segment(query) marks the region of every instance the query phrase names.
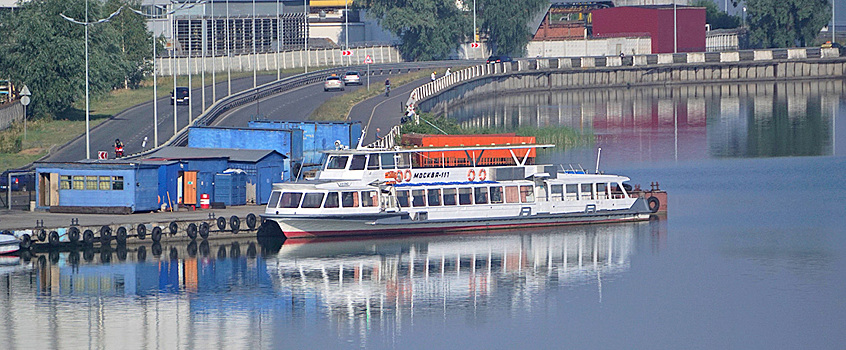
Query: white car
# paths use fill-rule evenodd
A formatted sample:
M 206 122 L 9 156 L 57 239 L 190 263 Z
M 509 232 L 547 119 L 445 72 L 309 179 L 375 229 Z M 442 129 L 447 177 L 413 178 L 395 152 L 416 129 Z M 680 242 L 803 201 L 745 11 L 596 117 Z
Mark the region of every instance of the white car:
M 362 84 L 361 79 L 359 72 L 355 71 L 349 71 L 344 75 L 343 80 L 345 85 L 360 85 Z
M 341 91 L 345 90 L 343 81 L 342 81 L 340 77 L 333 75 L 328 77 L 327 78 L 324 83 L 324 91 L 337 90 L 341 90 Z

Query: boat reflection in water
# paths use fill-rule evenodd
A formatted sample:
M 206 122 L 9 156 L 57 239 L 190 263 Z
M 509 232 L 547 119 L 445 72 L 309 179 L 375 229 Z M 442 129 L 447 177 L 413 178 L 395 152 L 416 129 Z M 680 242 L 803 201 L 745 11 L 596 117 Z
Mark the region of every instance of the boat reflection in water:
M 468 319 L 486 323 L 496 313 L 525 312 L 531 319 L 533 310 L 547 309 L 551 293 L 559 286 L 584 289 L 600 301 L 602 280 L 626 272 L 636 251 L 660 248 L 666 235 L 666 220 L 654 220 L 646 222 L 562 227 L 462 235 L 402 237 L 332 241 L 258 241 L 245 238 L 235 241 L 168 245 L 64 252 L 22 258 L 21 268 L 0 275 L 0 295 L 0 318 L 14 320 L 0 330 L 0 336 L 14 347 L 115 347 L 131 344 L 144 348 L 213 347 L 250 347 L 270 344 L 307 345 L 321 339 L 328 346 L 352 342 L 381 343 L 418 322 L 445 322 L 446 318 Z

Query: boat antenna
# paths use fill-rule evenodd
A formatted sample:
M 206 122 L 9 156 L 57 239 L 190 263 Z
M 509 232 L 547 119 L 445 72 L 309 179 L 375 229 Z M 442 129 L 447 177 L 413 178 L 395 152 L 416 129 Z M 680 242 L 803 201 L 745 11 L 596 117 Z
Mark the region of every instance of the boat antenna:
M 599 147 L 598 150 L 597 155 L 596 166 L 595 173 L 598 174 L 599 172 L 599 168 L 601 152 L 601 147 Z

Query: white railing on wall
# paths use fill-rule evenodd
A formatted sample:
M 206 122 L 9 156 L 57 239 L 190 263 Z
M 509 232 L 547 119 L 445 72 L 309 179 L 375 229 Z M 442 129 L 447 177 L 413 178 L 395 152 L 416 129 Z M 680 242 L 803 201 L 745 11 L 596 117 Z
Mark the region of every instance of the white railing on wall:
M 157 71 L 160 76 L 172 76 L 175 71 L 177 75 L 186 75 L 189 70 L 189 61 L 191 74 L 200 74 L 204 69 L 208 74 L 213 70 L 217 72 L 226 72 L 230 70 L 234 72 L 253 71 L 254 66 L 260 71 L 295 68 L 311 67 L 354 66 L 364 64 L 365 57 L 369 55 L 375 64 L 403 62 L 402 56 L 395 46 L 374 46 L 355 48 L 350 50 L 354 54 L 347 56 L 342 55 L 344 50 L 338 49 L 323 49 L 303 50 L 240 55 L 212 57 L 181 57 L 175 58 L 161 57 L 157 59 Z

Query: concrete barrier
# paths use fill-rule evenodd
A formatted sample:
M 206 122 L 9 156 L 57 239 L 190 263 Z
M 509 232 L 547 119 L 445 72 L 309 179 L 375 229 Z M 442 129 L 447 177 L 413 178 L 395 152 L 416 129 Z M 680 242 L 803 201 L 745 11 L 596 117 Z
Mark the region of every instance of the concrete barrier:
M 704 63 L 705 61 L 705 54 L 703 53 L 688 53 L 687 56 L 687 62 L 690 63 Z
M 740 56 L 739 52 L 733 51 L 735 52 L 721 52 L 720 55 L 720 62 L 735 62 L 740 61 Z
M 674 62 L 673 59 L 673 54 L 658 54 L 658 64 L 671 64 Z
M 798 48 L 796 49 L 788 49 L 788 59 L 802 59 L 807 58 L 807 50 L 803 48 Z

